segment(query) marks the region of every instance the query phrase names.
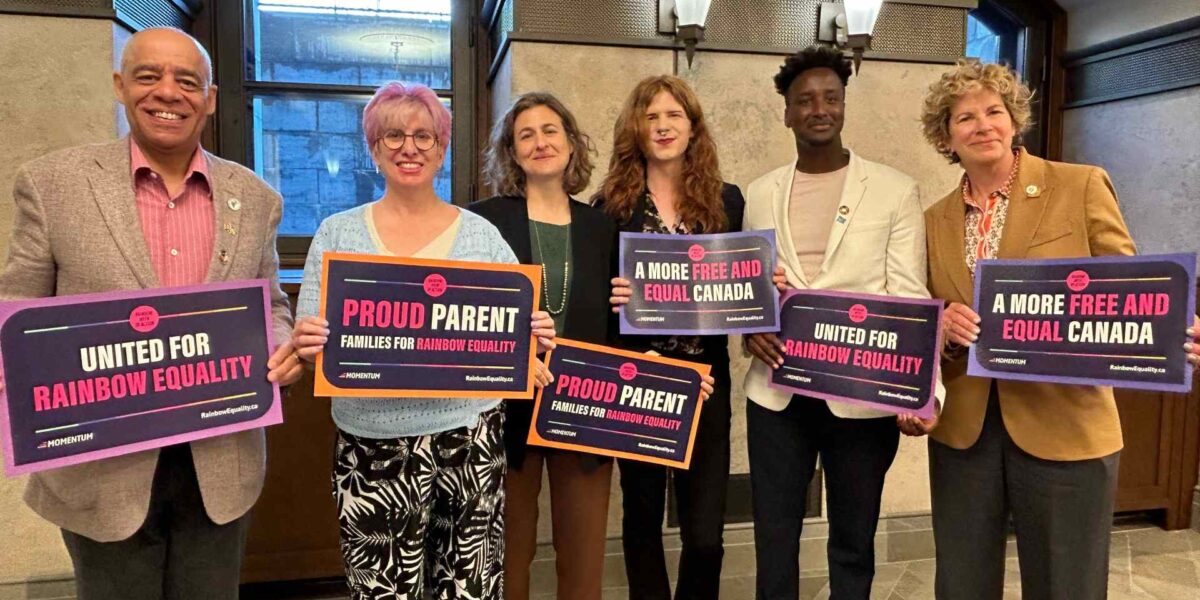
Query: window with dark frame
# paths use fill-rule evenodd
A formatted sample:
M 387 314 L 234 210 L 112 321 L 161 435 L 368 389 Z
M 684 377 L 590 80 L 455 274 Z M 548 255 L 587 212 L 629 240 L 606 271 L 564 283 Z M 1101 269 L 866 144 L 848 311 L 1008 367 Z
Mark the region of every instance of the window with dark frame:
M 223 157 L 245 164 L 280 192 L 284 201 L 278 244 L 282 267 L 301 267 L 312 236 L 320 222 L 329 215 L 380 198 L 385 187 L 366 146 L 361 124 L 363 109 L 378 86 L 392 80 L 432 87 L 456 118 L 444 166 L 435 181 L 435 190 L 443 200 L 464 204 L 469 198 L 469 189 L 456 189 L 455 181 L 471 182 L 470 165 L 454 161 L 455 147 L 473 147 L 470 85 L 473 79 L 469 33 L 470 2 L 466 0 L 243 0 L 240 9 L 216 14 L 216 37 L 219 57 L 245 57 L 240 61 L 217 60 L 220 103 L 218 148 Z
M 999 61 L 999 48 L 1001 39 L 999 35 L 990 28 L 974 14 L 968 13 L 967 19 L 966 42 L 966 57 L 976 58 L 985 63 L 995 63 Z
M 1024 40 L 1025 26 L 1017 17 L 1006 10 L 1001 3 L 983 0 L 977 8 L 968 13 L 967 22 L 966 55 L 990 63 L 1004 63 L 1023 73 L 1026 61 Z
M 980 0 L 977 7 L 967 14 L 966 56 L 990 63 L 1003 63 L 1013 68 L 1033 90 L 1033 118 L 1030 128 L 1023 136 L 1023 142 L 1032 154 L 1056 160 L 1061 144 L 1061 118 L 1051 104 L 1061 103 L 1061 93 L 1056 93 L 1056 83 L 1052 80 L 1054 73 L 1051 66 L 1056 49 L 1065 44 L 1065 17 L 1061 10 L 1036 0 Z

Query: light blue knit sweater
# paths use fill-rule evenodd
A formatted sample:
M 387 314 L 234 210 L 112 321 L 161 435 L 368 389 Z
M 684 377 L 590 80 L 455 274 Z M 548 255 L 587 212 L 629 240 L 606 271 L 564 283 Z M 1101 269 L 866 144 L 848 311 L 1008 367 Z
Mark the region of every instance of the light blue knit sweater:
M 369 438 L 391 438 L 426 435 L 462 427 L 474 427 L 480 414 L 497 406 L 500 400 L 433 398 L 395 398 L 334 397 L 332 401 L 332 418 L 338 428 L 352 435 Z M 322 258 L 325 251 L 379 254 L 366 225 L 365 214 L 366 204 L 329 216 L 322 222 L 312 241 L 307 257 L 297 307 L 297 318 L 318 315 Z M 516 257 L 498 231 L 490 222 L 468 211 L 460 210 L 461 223 L 448 258 L 454 260 L 499 263 L 517 263 Z

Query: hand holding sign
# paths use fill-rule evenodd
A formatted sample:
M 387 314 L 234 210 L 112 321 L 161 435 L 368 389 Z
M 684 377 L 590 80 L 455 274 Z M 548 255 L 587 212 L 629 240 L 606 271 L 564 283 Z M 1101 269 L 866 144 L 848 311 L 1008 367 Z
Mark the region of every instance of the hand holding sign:
M 542 311 L 534 311 L 531 315 L 531 327 L 532 335 L 537 338 L 539 350 L 543 352 L 552 350 L 555 346 L 554 340 L 556 336 L 553 320 L 549 313 Z
M 980 331 L 978 325 L 980 321 L 979 315 L 970 308 L 960 303 L 952 302 L 943 311 L 942 325 L 945 341 L 965 347 L 975 342 Z
M 552 383 L 554 379 L 552 374 L 547 366 L 541 362 L 537 362 L 534 366 L 533 373 L 535 385 L 538 389 L 543 388 Z
M 787 281 L 785 272 L 782 266 L 777 265 L 774 270 L 772 277 L 772 281 L 780 293 L 786 293 L 791 287 Z
M 744 343 L 747 350 L 753 356 L 761 360 L 773 369 L 781 367 L 784 363 L 782 355 L 783 345 L 774 332 L 747 334 L 744 339 Z M 791 288 L 787 281 L 785 272 L 782 266 L 777 265 L 774 269 L 772 276 L 772 281 L 778 291 L 782 294 L 786 294 Z
M 620 313 L 621 307 L 629 302 L 632 295 L 632 283 L 627 279 L 616 277 L 611 280 L 612 289 L 610 299 L 613 313 Z
M 317 355 L 322 352 L 330 334 L 328 321 L 314 316 L 309 316 L 296 320 L 292 336 L 292 343 L 299 358 L 310 364 L 314 363 Z
M 752 355 L 762 361 L 774 370 L 784 365 L 783 351 L 785 347 L 776 334 L 772 333 L 749 334 L 745 338 L 746 348 Z
M 928 434 L 936 427 L 940 414 L 940 407 L 936 407 L 933 416 L 927 419 L 915 415 L 907 414 L 897 414 L 897 425 L 901 432 L 906 435 L 912 437 L 920 437 Z
M 267 380 L 285 387 L 290 385 L 300 378 L 303 372 L 303 365 L 290 339 L 277 347 L 275 351 L 267 361 L 268 371 Z
M 1185 331 L 1191 341 L 1184 344 L 1184 349 L 1188 354 L 1188 361 L 1193 365 L 1200 366 L 1200 317 L 1194 316 L 1193 326 Z M 2 386 L 2 379 L 0 379 L 0 386 Z

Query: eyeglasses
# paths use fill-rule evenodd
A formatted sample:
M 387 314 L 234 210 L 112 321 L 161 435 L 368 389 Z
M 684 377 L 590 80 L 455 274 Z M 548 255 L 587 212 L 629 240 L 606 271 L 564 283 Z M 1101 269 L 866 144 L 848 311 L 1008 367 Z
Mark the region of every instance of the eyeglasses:
M 421 130 L 411 134 L 407 134 L 399 130 L 387 130 L 381 139 L 385 147 L 392 151 L 402 149 L 408 137 L 411 137 L 417 150 L 422 151 L 427 151 L 433 148 L 438 142 L 438 137 L 432 132 Z

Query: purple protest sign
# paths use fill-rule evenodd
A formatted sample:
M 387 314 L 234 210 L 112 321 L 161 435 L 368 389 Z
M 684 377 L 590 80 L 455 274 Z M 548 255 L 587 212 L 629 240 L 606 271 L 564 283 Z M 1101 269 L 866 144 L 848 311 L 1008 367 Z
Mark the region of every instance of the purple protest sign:
M 538 392 L 528 440 L 529 444 L 642 461 L 685 469 L 689 467 L 702 405 L 698 400 L 702 378 L 709 373 L 711 366 L 569 340 L 561 339 L 545 359 L 556 381 Z
M 271 312 L 266 280 L 255 280 L 138 291 L 48 298 L 0 304 L 0 353 L 5 383 L 0 410 L 6 474 L 13 475 L 70 465 L 280 423 L 282 419 L 277 386 L 266 380 L 270 344 Z
M 913 414 L 925 418 L 933 417 L 941 343 L 941 301 L 816 290 L 790 290 L 782 300 L 780 341 L 784 344 L 784 365 L 773 371 L 770 386 L 826 400 L 851 403 L 900 414 Z
M 775 230 L 764 230 L 718 234 L 679 235 L 620 233 L 620 272 L 622 277 L 632 282 L 633 296 L 621 311 L 620 328 L 621 334 L 708 334 L 773 332 L 778 330 L 778 294 L 772 282 L 775 253 Z
M 323 259 L 320 314 L 330 322 L 329 342 L 316 361 L 315 394 L 327 396 L 492 398 L 529 399 L 534 396 L 534 379 L 530 373 L 535 363 L 537 346 L 531 332 L 531 315 L 537 305 L 541 272 L 535 265 L 483 263 L 326 252 Z
M 968 375 L 1030 381 L 1108 386 L 1187 393 L 1191 388 L 1192 371 L 1182 347 L 1195 312 L 1195 253 L 1179 254 L 1038 260 L 982 260 L 976 266 L 974 310 L 981 316 L 979 339 L 969 348 Z

